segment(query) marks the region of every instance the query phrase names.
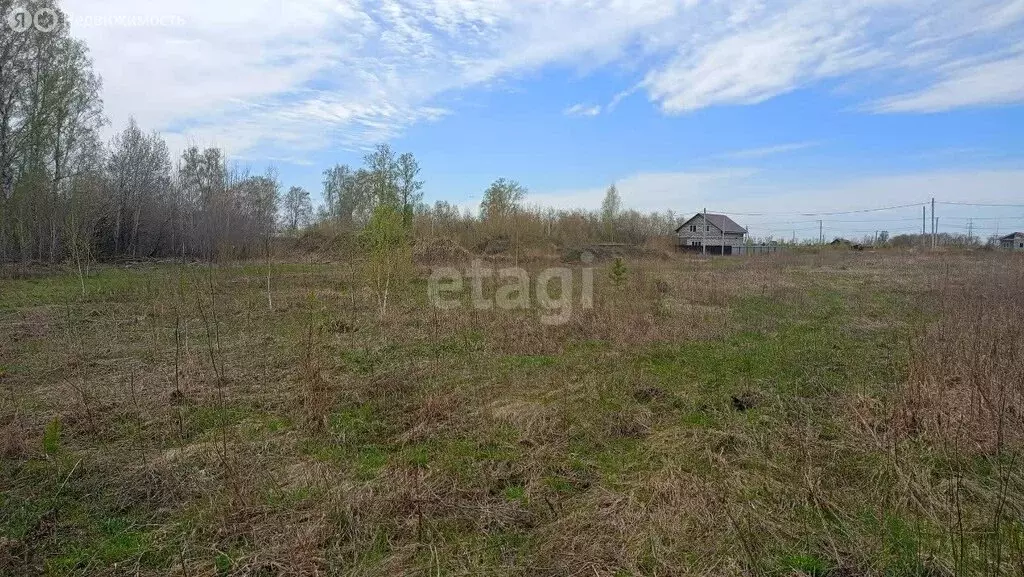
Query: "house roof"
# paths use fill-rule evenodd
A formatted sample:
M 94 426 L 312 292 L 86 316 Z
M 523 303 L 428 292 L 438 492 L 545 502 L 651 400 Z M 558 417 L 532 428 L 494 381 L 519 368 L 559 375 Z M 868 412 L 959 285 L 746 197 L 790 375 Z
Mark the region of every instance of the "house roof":
M 726 233 L 731 233 L 746 234 L 747 230 L 742 227 L 726 215 L 708 213 L 706 216 L 708 222 Z M 678 232 L 697 218 L 704 216 L 703 212 L 698 214 L 683 223 L 683 224 L 676 228 L 676 232 Z
M 1018 237 L 1024 237 L 1024 232 L 1015 232 L 1000 238 L 1000 240 L 1013 240 Z

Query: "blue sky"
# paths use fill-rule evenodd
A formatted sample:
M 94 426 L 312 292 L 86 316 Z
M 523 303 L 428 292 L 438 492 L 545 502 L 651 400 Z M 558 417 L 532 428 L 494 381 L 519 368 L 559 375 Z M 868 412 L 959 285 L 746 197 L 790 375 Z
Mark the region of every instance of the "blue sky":
M 829 212 L 940 200 L 1000 204 L 1024 204 L 1024 0 L 788 0 L 410 0 L 204 1 L 66 0 L 73 33 L 87 40 L 105 84 L 104 96 L 113 131 L 134 115 L 144 127 L 162 131 L 174 150 L 191 143 L 222 146 L 231 157 L 258 170 L 273 162 L 286 185 L 301 185 L 318 194 L 322 169 L 337 162 L 358 165 L 365 150 L 382 141 L 415 154 L 423 167 L 426 198 L 474 207 L 487 184 L 501 176 L 517 179 L 530 189 L 529 203 L 548 206 L 596 208 L 605 187 L 615 181 L 628 207 L 688 214 L 705 207 L 743 216 L 755 234 L 779 236 L 810 225 L 789 213 Z M 981 234 L 1024 228 L 1024 207 L 942 206 L 942 230 L 965 230 L 970 217 Z M 827 218 L 830 235 L 919 228 L 919 207 L 897 211 Z

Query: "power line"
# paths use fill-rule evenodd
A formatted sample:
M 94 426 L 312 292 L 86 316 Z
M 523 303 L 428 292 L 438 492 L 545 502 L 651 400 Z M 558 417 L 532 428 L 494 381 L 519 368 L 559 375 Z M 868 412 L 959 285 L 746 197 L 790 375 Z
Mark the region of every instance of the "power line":
M 858 220 L 824 220 L 825 223 L 844 224 L 859 224 L 882 223 L 905 222 L 916 222 L 921 219 L 914 217 L 913 218 Z M 775 224 L 780 225 L 789 225 L 816 224 L 819 220 L 793 221 L 777 221 L 756 222 L 748 223 L 752 226 Z
M 794 232 L 816 230 L 817 226 L 809 226 L 817 224 L 818 220 L 808 221 L 771 221 L 749 222 L 743 223 L 745 227 L 753 229 L 765 229 Z M 822 220 L 827 228 L 835 228 L 845 225 L 877 224 L 883 227 L 893 224 L 915 222 L 919 222 L 921 218 L 906 218 L 902 219 L 854 220 Z M 958 224 L 973 221 L 979 221 L 1000 224 L 1024 223 L 1024 216 L 1014 217 L 966 217 L 944 216 L 943 220 L 958 221 Z
M 800 213 L 801 216 L 836 216 L 854 214 L 876 212 L 906 208 L 924 206 L 925 203 L 913 203 L 915 204 L 910 204 L 870 209 L 863 209 L 848 211 L 825 213 Z
M 978 203 L 947 201 L 936 201 L 937 204 L 950 205 L 967 206 L 990 207 L 1001 207 L 1020 208 L 1024 208 L 1024 204 L 1000 204 Z
M 965 221 L 972 220 L 977 221 L 981 220 L 988 221 L 1024 221 L 1024 216 L 1013 216 L 991 217 L 963 217 L 947 216 L 946 219 L 953 220 L 961 220 Z
M 897 230 L 881 229 L 852 230 L 831 228 L 825 228 L 825 231 L 829 232 L 859 234 L 865 234 L 879 232 L 885 232 L 891 235 L 894 234 L 907 234 L 912 233 L 919 234 L 919 232 L 916 228 L 912 229 L 901 229 Z
M 748 228 L 760 232 L 764 231 L 767 232 L 793 233 L 796 232 L 806 232 L 817 231 L 820 229 L 818 227 L 808 228 L 799 228 L 795 229 L 791 228 L 762 228 L 753 226 Z
M 1020 223 L 1024 223 L 1024 213 L 1002 216 L 990 216 L 992 211 L 955 210 L 962 216 L 940 216 L 936 210 L 936 205 L 987 208 L 1024 208 L 1024 204 L 980 203 L 930 200 L 925 202 L 838 211 L 816 212 L 744 212 L 714 211 L 718 213 L 740 217 L 765 217 L 765 220 L 743 223 L 750 235 L 765 238 L 784 238 L 801 236 L 806 240 L 816 232 L 818 242 L 824 242 L 827 236 L 845 236 L 850 237 L 885 233 L 891 236 L 904 235 L 921 235 L 926 238 L 930 235 L 934 246 L 939 234 L 983 238 L 990 235 L 997 236 L 1001 229 L 1018 227 Z M 871 219 L 833 219 L 821 217 L 837 217 L 847 215 L 861 215 L 922 207 L 921 221 L 916 217 L 904 217 Z M 780 220 L 775 217 L 807 217 L 806 220 Z M 931 231 L 925 224 L 931 207 Z M 921 229 L 915 225 L 909 229 L 911 223 L 920 222 Z M 875 226 L 864 230 L 862 226 Z M 846 227 L 863 225 L 857 228 Z M 971 216 L 972 212 L 980 216 Z
M 920 234 L 920 230 L 916 228 L 910 229 L 905 228 L 899 229 L 889 229 L 883 228 L 850 230 L 850 229 L 823 227 L 822 231 L 827 234 L 865 234 L 886 232 L 891 235 L 898 234 Z M 768 234 L 783 235 L 798 234 L 802 233 L 819 232 L 819 228 L 791 229 L 760 229 L 752 227 L 748 230 L 748 234 L 757 235 L 763 235 Z
M 741 216 L 771 216 L 794 215 L 808 217 L 851 215 L 919 207 L 930 205 L 926 202 L 918 202 L 899 205 L 841 211 L 821 212 L 795 212 L 791 211 L 783 212 L 737 212 L 716 210 L 711 212 Z M 956 201 L 935 201 L 935 204 L 961 206 L 1010 208 L 1024 208 L 1024 204 L 979 203 Z M 908 221 L 917 219 L 905 219 Z M 801 221 L 789 221 L 793 222 L 803 222 Z
M 923 206 L 927 203 L 913 203 L 911 204 L 899 205 L 876 208 L 860 209 L 844 211 L 813 213 L 790 212 L 768 213 L 747 213 L 723 211 L 708 211 L 721 214 L 729 214 L 739 216 L 771 216 L 791 214 L 799 216 L 813 217 L 818 216 L 836 216 L 876 212 L 906 208 Z
M 854 224 L 877 223 L 906 222 L 915 222 L 919 220 L 916 216 L 911 218 L 890 219 L 868 220 L 847 220 L 825 221 L 840 224 Z

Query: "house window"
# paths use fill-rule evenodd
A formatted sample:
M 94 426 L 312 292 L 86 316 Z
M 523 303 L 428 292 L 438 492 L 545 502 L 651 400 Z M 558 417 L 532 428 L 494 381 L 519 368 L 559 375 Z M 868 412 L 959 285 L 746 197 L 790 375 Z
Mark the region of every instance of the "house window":
M 696 225 L 691 225 L 690 230 L 692 232 L 696 232 L 697 228 Z
M 706 226 L 706 232 L 709 232 L 710 231 L 710 227 L 708 226 Z
M 1024 242 L 1021 242 L 1019 245 L 1020 248 L 1024 248 Z

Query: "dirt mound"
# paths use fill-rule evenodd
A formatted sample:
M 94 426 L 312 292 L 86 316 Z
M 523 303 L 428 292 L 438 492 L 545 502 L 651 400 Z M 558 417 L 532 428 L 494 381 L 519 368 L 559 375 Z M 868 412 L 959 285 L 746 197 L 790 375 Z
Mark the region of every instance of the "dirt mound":
M 355 235 L 351 231 L 343 230 L 327 225 L 321 225 L 307 229 L 296 236 L 280 237 L 275 240 L 275 250 L 277 255 L 296 255 L 303 256 L 318 255 L 327 257 L 332 256 L 351 255 L 358 247 L 358 242 Z
M 471 257 L 471 253 L 455 241 L 449 238 L 436 238 L 418 242 L 413 248 L 413 258 L 418 262 L 434 263 L 439 262 L 462 261 L 468 261 Z
M 512 244 L 510 238 L 506 235 L 500 235 L 486 240 L 482 242 L 476 247 L 477 251 L 489 255 L 501 254 L 510 250 Z
M 636 259 L 641 258 L 659 258 L 664 256 L 663 252 L 634 245 L 619 243 L 597 243 L 574 248 L 568 248 L 563 251 L 562 261 L 566 263 L 593 262 L 609 261 L 618 258 Z

